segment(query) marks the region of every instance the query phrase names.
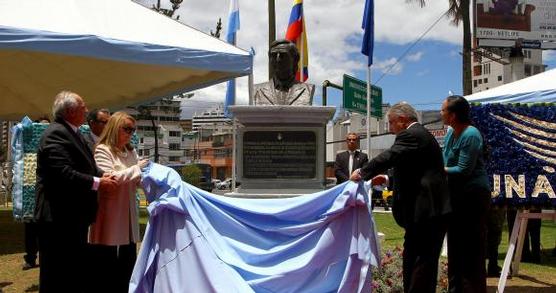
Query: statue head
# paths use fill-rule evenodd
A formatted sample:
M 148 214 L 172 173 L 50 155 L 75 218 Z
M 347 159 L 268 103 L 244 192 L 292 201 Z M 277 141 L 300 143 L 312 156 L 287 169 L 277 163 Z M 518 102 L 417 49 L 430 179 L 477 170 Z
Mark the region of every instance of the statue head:
M 283 39 L 281 40 L 277 40 L 272 43 L 270 47 L 269 54 L 270 63 L 272 64 L 273 72 L 273 77 L 279 81 L 283 83 L 292 83 L 295 79 L 295 75 L 298 69 L 298 64 L 300 56 L 295 44 L 293 42 Z

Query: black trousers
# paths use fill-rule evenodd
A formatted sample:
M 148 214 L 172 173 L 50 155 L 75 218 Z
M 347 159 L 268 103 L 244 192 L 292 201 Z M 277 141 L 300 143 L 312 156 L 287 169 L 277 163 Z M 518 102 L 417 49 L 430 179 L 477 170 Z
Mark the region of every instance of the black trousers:
M 95 290 L 90 292 L 128 292 L 129 284 L 136 258 L 136 243 L 131 243 L 126 245 L 113 246 L 101 245 L 91 245 L 92 257 L 94 258 L 93 262 L 93 266 L 95 269 L 93 275 L 95 280 L 102 280 L 102 282 L 98 282 L 92 285 Z
M 490 196 L 488 191 L 484 190 L 473 190 L 465 194 L 467 200 L 458 201 L 453 206 L 453 212 L 449 222 L 448 233 L 448 268 L 449 292 L 473 292 L 482 293 L 486 292 L 486 287 L 485 250 L 487 213 L 490 205 Z
M 89 261 L 87 249 L 87 237 L 88 227 L 83 225 L 49 222 L 38 223 L 39 233 L 40 273 L 39 293 L 47 293 L 84 292 L 88 291 L 88 285 L 87 281 L 90 281 L 87 270 Z
M 36 265 L 37 254 L 39 249 L 38 246 L 38 227 L 37 223 L 33 222 L 24 222 L 24 231 L 25 253 L 24 258 L 25 262 L 31 265 Z
M 498 266 L 498 249 L 501 242 L 503 226 L 506 215 L 506 207 L 500 206 L 491 205 L 488 212 L 487 217 L 487 235 L 486 233 L 487 241 L 486 256 L 489 262 L 489 268 L 493 270 L 497 270 Z
M 446 230 L 446 220 L 442 218 L 433 218 L 416 224 L 412 224 L 406 228 L 404 245 L 403 260 L 403 274 L 404 292 L 427 293 L 429 292 L 434 293 L 436 290 L 438 267 L 438 262 Z

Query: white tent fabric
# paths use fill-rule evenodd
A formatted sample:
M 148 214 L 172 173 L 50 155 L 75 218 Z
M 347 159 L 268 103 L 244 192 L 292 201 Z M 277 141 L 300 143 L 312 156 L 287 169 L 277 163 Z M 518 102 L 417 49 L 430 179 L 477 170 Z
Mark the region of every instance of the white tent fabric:
M 0 119 L 19 119 L 26 114 L 32 117 L 49 114 L 54 95 L 64 89 L 75 91 L 84 98 L 90 108 L 97 107 L 117 108 L 211 85 L 236 77 L 247 75 L 252 71 L 253 58 L 249 53 L 162 15 L 129 0 L 32 0 L 24 1 L 0 0 L 0 105 Z
M 531 103 L 556 102 L 556 68 L 548 71 L 526 78 L 491 89 L 467 96 L 465 97 L 469 102 L 476 103 Z

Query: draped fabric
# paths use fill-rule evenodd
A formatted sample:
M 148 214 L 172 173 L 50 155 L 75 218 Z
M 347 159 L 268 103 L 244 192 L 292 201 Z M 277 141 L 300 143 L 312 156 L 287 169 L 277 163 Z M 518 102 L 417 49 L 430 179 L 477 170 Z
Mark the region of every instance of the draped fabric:
M 325 191 L 292 198 L 254 199 L 242 199 L 219 196 L 203 191 L 184 182 L 174 170 L 157 164 L 151 164 L 143 173 L 143 184 L 148 200 L 153 201 L 148 208 L 150 216 L 140 252 L 132 277 L 129 292 L 370 292 L 371 270 L 368 265 L 378 265 L 379 257 L 374 224 L 368 204 L 366 188 L 363 184 L 347 182 Z

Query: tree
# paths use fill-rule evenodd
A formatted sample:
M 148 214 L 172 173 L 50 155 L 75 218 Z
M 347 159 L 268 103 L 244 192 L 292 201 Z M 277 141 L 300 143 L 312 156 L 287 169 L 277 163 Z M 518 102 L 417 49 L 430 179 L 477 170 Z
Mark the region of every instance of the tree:
M 161 2 L 162 1 L 158 0 L 156 6 L 154 5 L 153 4 L 152 9 L 171 18 L 172 18 L 176 10 L 179 9 L 180 5 L 183 1 L 184 0 L 170 0 L 170 1 L 172 4 L 172 9 L 167 9 L 161 8 Z M 179 15 L 174 19 L 179 20 Z
M 222 25 L 221 18 L 219 18 L 219 20 L 217 22 L 216 26 L 216 30 L 214 33 L 211 29 L 210 33 L 213 37 L 220 38 L 220 34 L 222 29 Z
M 448 16 L 452 19 L 452 23 L 458 26 L 461 21 L 463 25 L 463 37 L 462 80 L 463 94 L 468 95 L 472 93 L 471 57 L 471 39 L 470 5 L 470 0 L 449 0 L 449 8 L 447 12 Z M 424 7 L 426 0 L 408 0 L 409 2 L 418 1 Z
M 187 165 L 181 168 L 180 176 L 182 177 L 182 180 L 188 183 L 197 187 L 201 186 L 200 185 L 200 179 L 202 175 L 202 173 L 201 169 L 197 166 L 193 164 L 189 165 Z

